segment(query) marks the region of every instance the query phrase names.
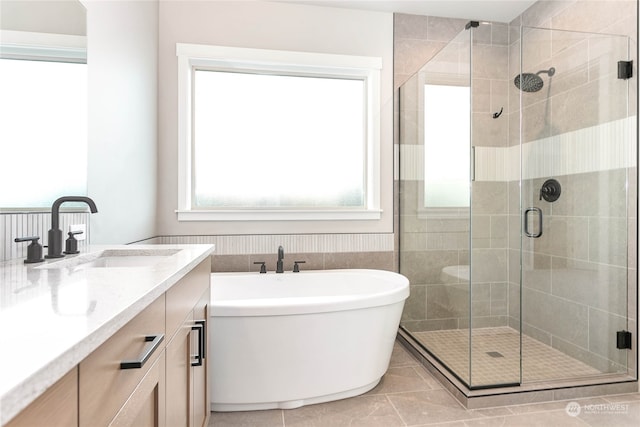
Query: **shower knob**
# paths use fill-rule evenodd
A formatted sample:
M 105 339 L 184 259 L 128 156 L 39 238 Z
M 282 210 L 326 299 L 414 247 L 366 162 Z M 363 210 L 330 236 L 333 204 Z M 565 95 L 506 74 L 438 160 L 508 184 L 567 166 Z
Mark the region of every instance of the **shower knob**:
M 540 190 L 540 200 L 544 199 L 545 201 L 550 202 L 555 202 L 560 197 L 561 191 L 561 185 L 557 180 L 553 179 L 549 179 L 545 181 Z

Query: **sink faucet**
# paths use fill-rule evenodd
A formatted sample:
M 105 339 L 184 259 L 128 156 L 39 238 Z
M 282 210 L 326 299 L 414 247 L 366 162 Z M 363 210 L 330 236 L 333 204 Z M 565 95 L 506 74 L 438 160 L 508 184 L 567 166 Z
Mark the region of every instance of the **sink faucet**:
M 283 263 L 284 254 L 284 250 L 282 246 L 279 246 L 278 251 L 278 258 L 276 266 L 276 273 L 282 273 L 284 272 Z
M 45 258 L 59 258 L 64 257 L 62 250 L 63 234 L 59 227 L 59 209 L 61 204 L 65 202 L 84 202 L 89 206 L 91 213 L 97 213 L 97 208 L 94 202 L 91 198 L 83 196 L 63 196 L 54 201 L 51 210 L 51 228 L 48 232 L 48 250 Z

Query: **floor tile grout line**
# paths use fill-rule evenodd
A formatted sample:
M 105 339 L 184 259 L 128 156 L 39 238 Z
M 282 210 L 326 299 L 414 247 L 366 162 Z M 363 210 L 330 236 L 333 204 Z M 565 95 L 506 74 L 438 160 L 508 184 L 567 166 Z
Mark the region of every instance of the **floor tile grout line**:
M 602 396 L 591 396 L 593 397 L 571 398 L 542 402 L 516 405 L 512 405 L 504 406 L 504 408 L 509 409 L 514 415 L 533 414 L 537 414 L 546 412 L 550 412 L 564 410 L 560 408 L 535 410 L 523 412 L 513 412 L 511 408 L 518 407 L 531 407 L 532 409 L 536 406 L 540 406 L 559 403 L 557 404 L 563 403 L 567 404 L 571 402 L 575 402 L 579 403 L 583 402 L 587 400 L 600 399 L 607 400 Z
M 627 403 L 640 402 L 640 400 L 638 399 L 632 399 L 619 401 L 611 400 L 611 398 L 618 398 L 620 397 L 638 395 L 638 392 L 635 392 L 631 393 L 627 393 L 615 395 L 605 396 L 601 397 L 609 403 Z
M 401 421 L 405 427 L 410 425 L 404 420 L 404 419 L 389 397 L 388 394 L 384 394 L 385 398 L 389 404 L 390 404 L 393 409 L 398 417 Z

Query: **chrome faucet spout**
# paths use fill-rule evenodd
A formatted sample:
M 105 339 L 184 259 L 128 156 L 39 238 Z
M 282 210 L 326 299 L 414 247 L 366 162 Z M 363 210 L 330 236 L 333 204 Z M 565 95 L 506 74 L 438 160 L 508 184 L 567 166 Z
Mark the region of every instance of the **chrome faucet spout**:
M 276 266 L 276 273 L 283 273 L 284 271 L 283 263 L 284 253 L 284 248 L 281 246 L 279 246 L 278 251 L 278 258 Z
M 53 202 L 51 210 L 51 228 L 48 232 L 48 250 L 45 258 L 56 258 L 65 257 L 62 253 L 62 248 L 63 234 L 59 227 L 59 210 L 61 205 L 66 202 L 81 202 L 85 203 L 89 206 L 91 213 L 95 213 L 98 211 L 95 203 L 91 198 L 84 196 L 63 196 Z

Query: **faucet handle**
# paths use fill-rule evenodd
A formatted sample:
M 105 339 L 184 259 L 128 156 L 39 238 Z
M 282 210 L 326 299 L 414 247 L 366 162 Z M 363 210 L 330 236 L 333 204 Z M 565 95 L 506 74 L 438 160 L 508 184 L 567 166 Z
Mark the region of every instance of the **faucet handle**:
M 300 272 L 299 265 L 300 264 L 306 263 L 306 261 L 294 261 L 294 263 L 293 272 L 296 273 Z
M 75 235 L 81 234 L 84 232 L 80 230 L 77 231 L 69 231 L 68 233 L 68 237 L 66 240 L 65 245 L 65 249 L 64 254 L 77 254 L 79 253 L 77 240 L 75 239 Z
M 36 241 L 36 242 L 41 238 L 38 236 L 30 236 L 28 237 L 19 237 L 14 239 L 14 242 L 18 243 L 21 242 L 32 241 Z
M 24 261 L 24 263 L 38 263 L 44 261 L 42 254 L 43 254 L 43 246 L 37 241 L 41 238 L 38 236 L 31 236 L 29 237 L 23 237 L 15 238 L 14 241 L 16 243 L 29 241 L 31 242 L 27 247 L 27 257 Z
M 265 274 L 267 273 L 266 266 L 264 261 L 258 261 L 260 262 L 255 262 L 252 264 L 256 265 L 261 264 L 260 271 L 261 274 Z

